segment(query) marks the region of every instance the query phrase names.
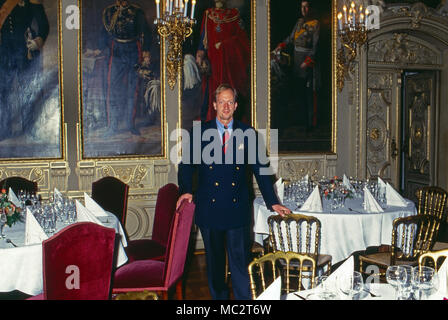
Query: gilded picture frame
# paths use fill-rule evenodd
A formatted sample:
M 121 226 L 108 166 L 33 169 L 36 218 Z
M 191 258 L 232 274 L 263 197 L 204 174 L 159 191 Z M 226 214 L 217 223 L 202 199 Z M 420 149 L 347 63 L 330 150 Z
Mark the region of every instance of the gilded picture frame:
M 335 21 L 336 7 L 336 0 L 313 1 L 287 0 L 282 1 L 268 0 L 268 26 L 268 101 L 268 128 L 278 130 L 278 154 L 283 155 L 317 153 L 336 153 L 335 139 L 337 130 L 337 97 L 335 84 L 336 48 L 336 25 Z M 304 14 L 302 8 L 303 1 L 308 8 L 308 12 Z
M 0 64 L 1 83 L 0 88 L 0 161 L 6 161 L 23 162 L 41 160 L 64 160 L 66 156 L 65 149 L 64 108 L 62 68 L 62 1 L 46 0 L 39 1 L 33 0 L 18 2 L 9 13 L 2 26 L 2 42 L 0 46 L 1 59 Z
M 196 22 L 192 35 L 186 41 L 183 48 L 184 60 L 184 71 L 181 78 L 182 85 L 179 89 L 179 122 L 182 129 L 191 130 L 194 121 L 207 121 L 213 119 L 215 115 L 213 108 L 213 92 L 220 83 L 228 83 L 237 89 L 238 96 L 237 101 L 239 105 L 233 117 L 249 125 L 254 125 L 255 119 L 254 93 L 255 83 L 255 46 L 256 0 L 245 1 L 241 0 L 224 0 L 224 6 L 219 12 L 216 2 L 212 0 L 205 1 L 198 1 L 195 13 Z M 198 54 L 201 50 L 205 52 L 203 59 L 198 60 Z M 218 48 L 213 53 L 214 48 Z
M 80 11 L 80 26 L 78 42 L 79 51 L 79 125 L 80 158 L 84 160 L 91 159 L 136 159 L 143 158 L 158 159 L 166 157 L 165 143 L 166 127 L 165 68 L 164 51 L 165 43 L 161 41 L 154 23 L 156 16 L 156 7 L 154 1 L 136 0 L 125 1 L 125 5 L 121 6 L 117 0 L 78 0 Z M 133 24 L 131 29 L 126 27 L 126 23 Z

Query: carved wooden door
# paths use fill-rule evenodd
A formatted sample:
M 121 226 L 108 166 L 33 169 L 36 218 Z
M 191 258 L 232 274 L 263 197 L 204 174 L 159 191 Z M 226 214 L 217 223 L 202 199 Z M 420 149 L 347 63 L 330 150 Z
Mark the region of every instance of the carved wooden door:
M 377 68 L 369 66 L 367 89 L 366 138 L 366 155 L 367 177 L 376 177 L 380 176 L 383 180 L 387 181 L 396 187 L 399 181 L 399 158 L 397 152 L 397 144 L 400 140 L 399 119 L 400 109 L 401 71 L 397 70 Z
M 434 184 L 435 174 L 435 113 L 436 79 L 437 75 L 435 71 L 419 71 L 415 72 L 405 72 L 403 78 L 403 129 L 401 155 L 402 171 L 401 188 L 405 197 L 411 199 L 415 199 L 415 191 L 422 186 Z

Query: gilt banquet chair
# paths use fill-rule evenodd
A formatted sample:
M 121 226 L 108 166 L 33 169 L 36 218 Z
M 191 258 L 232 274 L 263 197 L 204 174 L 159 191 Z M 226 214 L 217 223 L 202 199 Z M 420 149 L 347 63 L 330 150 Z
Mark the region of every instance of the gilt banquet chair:
M 170 228 L 172 223 L 174 214 L 176 209 L 176 203 L 179 195 L 178 192 L 178 186 L 172 183 L 170 183 L 159 189 L 156 202 L 152 235 L 151 239 L 141 239 L 128 241 L 128 245 L 126 248 L 126 253 L 130 262 L 137 260 L 151 259 L 158 260 L 164 260 L 169 237 Z
M 318 270 L 327 275 L 331 273 L 332 255 L 320 253 L 321 222 L 318 218 L 300 214 L 290 214 L 283 217 L 279 215 L 272 215 L 268 217 L 269 233 L 269 241 L 274 252 L 278 251 L 289 252 L 289 251 L 303 254 L 307 254 L 315 258 Z
M 183 201 L 179 209 L 175 212 L 169 235 L 169 240 L 164 261 L 152 260 L 153 259 L 136 260 L 122 266 L 116 270 L 114 278 L 113 290 L 113 294 L 148 290 L 149 291 L 154 291 L 161 294 L 164 300 L 168 299 L 170 290 L 176 286 L 177 300 L 183 299 L 183 275 L 193 221 L 195 206 L 193 202 Z
M 105 227 L 91 222 L 79 222 L 66 227 L 42 243 L 43 269 L 43 293 L 33 297 L 29 300 L 107 300 L 111 298 L 111 283 L 115 259 L 116 233 L 114 229 Z
M 421 266 L 430 266 L 434 268 L 437 271 L 445 261 L 448 256 L 448 249 L 444 249 L 444 250 L 433 251 L 429 251 L 419 256 L 418 264 L 421 268 Z
M 309 255 L 292 252 L 275 251 L 254 259 L 249 265 L 248 268 L 252 298 L 255 299 L 279 276 L 281 277 L 282 287 L 282 293 L 286 294 L 294 291 L 298 291 L 313 288 L 315 282 L 310 280 L 315 278 L 316 274 L 316 262 L 315 258 Z M 311 273 L 311 277 L 305 276 L 305 273 Z
M 434 236 L 437 228 L 440 222 L 436 217 L 429 215 L 415 215 L 412 216 L 396 218 L 393 222 L 391 246 L 389 250 L 367 254 L 361 254 L 359 257 L 359 271 L 366 275 L 370 275 L 366 271 L 364 267 L 370 265 L 376 265 L 379 269 L 379 273 L 380 279 L 384 280 L 385 274 L 388 266 L 395 265 L 401 265 L 406 264 L 416 266 L 420 255 L 432 250 L 435 242 Z
M 124 229 L 126 222 L 127 206 L 128 198 L 129 186 L 118 178 L 111 176 L 106 176 L 92 183 L 92 199 L 100 205 L 103 209 L 112 213 L 116 216 L 121 223 Z

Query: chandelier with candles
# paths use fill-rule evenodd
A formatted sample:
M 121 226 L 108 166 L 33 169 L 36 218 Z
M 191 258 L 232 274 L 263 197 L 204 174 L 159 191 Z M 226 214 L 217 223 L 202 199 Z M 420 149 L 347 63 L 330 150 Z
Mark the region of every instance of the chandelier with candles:
M 193 33 L 193 26 L 196 22 L 194 15 L 196 0 L 192 0 L 190 14 L 188 12 L 188 8 L 189 0 L 166 0 L 165 5 L 164 12 L 160 15 L 160 0 L 155 0 L 157 17 L 154 22 L 156 24 L 158 33 L 168 41 L 167 66 L 167 78 L 170 89 L 173 89 L 176 83 L 178 76 L 181 72 L 183 64 L 182 49 L 183 42 Z
M 337 53 L 337 86 L 340 92 L 343 88 L 345 78 L 349 71 L 353 73 L 353 61 L 356 57 L 358 48 L 362 47 L 366 43 L 369 26 L 369 16 L 371 12 L 368 8 L 364 9 L 362 5 L 358 6 L 352 1 L 348 8 L 345 4 L 342 8 L 342 12 L 338 12 L 337 16 L 338 22 L 338 35 L 340 39 L 341 46 Z

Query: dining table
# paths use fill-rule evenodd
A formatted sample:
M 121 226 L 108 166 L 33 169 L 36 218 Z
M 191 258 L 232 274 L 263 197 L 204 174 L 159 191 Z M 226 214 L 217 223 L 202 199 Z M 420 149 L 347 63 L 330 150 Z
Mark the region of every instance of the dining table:
M 25 235 L 26 217 L 24 221 L 15 223 L 12 227 L 4 227 L 4 238 L 0 238 L 0 292 L 9 292 L 17 290 L 29 295 L 36 295 L 42 293 L 43 287 L 42 243 L 37 243 L 25 245 Z M 108 215 L 98 218 L 102 225 L 106 227 L 115 229 L 117 234 L 120 238 L 118 249 L 116 267 L 121 266 L 126 263 L 128 259 L 124 249 L 127 245 L 125 233 L 121 224 L 115 215 L 106 211 L 104 212 Z M 56 224 L 56 233 L 69 224 L 58 221 Z M 47 234 L 49 238 L 53 234 Z
M 322 200 L 322 212 L 300 211 L 296 203 L 285 200 L 283 204 L 289 208 L 294 213 L 313 216 L 319 219 L 321 223 L 321 235 L 319 251 L 322 254 L 328 254 L 332 256 L 332 264 L 338 263 L 350 256 L 353 252 L 366 249 L 371 246 L 390 245 L 392 236 L 392 228 L 394 219 L 418 214 L 414 203 L 406 198 L 406 206 L 389 206 L 385 205 L 382 212 L 368 212 L 363 208 L 362 199 L 354 197 L 345 200 L 345 204 L 341 207 L 337 209 L 332 209 L 329 201 L 324 198 Z M 263 198 L 260 196 L 253 201 L 254 240 L 262 245 L 265 239 L 269 237 L 269 232 L 268 217 L 277 213 L 269 210 L 264 202 Z

